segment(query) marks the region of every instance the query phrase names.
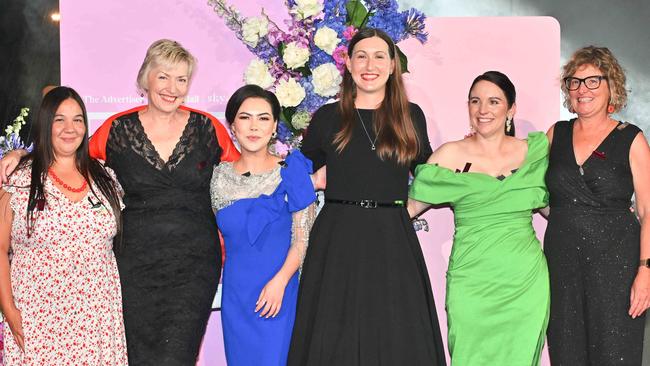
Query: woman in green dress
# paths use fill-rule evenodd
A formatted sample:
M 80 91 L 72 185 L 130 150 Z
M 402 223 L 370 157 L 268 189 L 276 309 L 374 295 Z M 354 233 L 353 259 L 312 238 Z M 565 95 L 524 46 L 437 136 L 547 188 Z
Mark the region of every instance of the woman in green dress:
M 499 72 L 489 71 L 477 77 L 470 88 L 468 106 L 472 135 L 462 140 L 444 144 L 433 153 L 426 164 L 418 166 L 410 193 L 409 212 L 413 217 L 431 204 L 450 204 L 455 214 L 455 236 L 447 274 L 446 306 L 448 321 L 448 344 L 453 366 L 507 365 L 539 365 L 548 320 L 549 302 L 549 281 L 546 261 L 532 225 L 532 210 L 547 206 L 547 194 L 544 177 L 548 162 L 548 140 L 542 132 L 529 133 L 527 140 L 515 139 L 512 119 L 516 111 L 514 86 L 507 76 Z

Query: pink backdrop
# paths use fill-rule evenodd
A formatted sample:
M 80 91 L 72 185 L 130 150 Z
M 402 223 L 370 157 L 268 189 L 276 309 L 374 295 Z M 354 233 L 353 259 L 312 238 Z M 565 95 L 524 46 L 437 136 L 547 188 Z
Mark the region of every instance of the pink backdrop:
M 135 86 L 136 75 L 148 45 L 156 39 L 171 38 L 179 41 L 197 57 L 199 61 L 187 105 L 222 116 L 228 96 L 242 83 L 242 73 L 252 56 L 204 1 L 188 2 L 179 0 L 90 2 L 78 0 L 61 0 L 61 63 L 62 83 L 76 88 L 85 99 L 94 130 L 106 116 L 142 103 Z M 467 89 L 475 76 L 487 70 L 500 70 L 510 76 L 518 91 L 516 123 L 519 137 L 523 137 L 530 131 L 545 130 L 559 117 L 560 103 L 558 74 L 560 62 L 560 31 L 558 22 L 548 17 L 478 17 L 474 18 L 429 18 L 427 26 L 431 38 L 424 47 L 412 39 L 399 44 L 408 56 L 410 73 L 405 76 L 410 98 L 422 107 L 427 117 L 429 135 L 434 149 L 443 142 L 462 138 L 468 130 Z M 443 332 L 446 337 L 446 320 L 444 308 L 445 275 L 453 231 L 453 217 L 448 209 L 429 211 L 425 216 L 431 229 L 428 233 L 420 232 L 420 239 L 427 263 Z M 198 365 L 225 365 L 219 313 L 213 312 Z M 264 4 L 265 10 L 278 24 L 287 15 L 282 0 L 275 0 L 274 5 Z M 242 0 L 231 0 L 245 16 L 259 15 L 260 4 Z M 535 219 L 535 225 L 541 238 L 545 225 L 543 220 Z M 543 364 L 548 365 L 546 353 Z

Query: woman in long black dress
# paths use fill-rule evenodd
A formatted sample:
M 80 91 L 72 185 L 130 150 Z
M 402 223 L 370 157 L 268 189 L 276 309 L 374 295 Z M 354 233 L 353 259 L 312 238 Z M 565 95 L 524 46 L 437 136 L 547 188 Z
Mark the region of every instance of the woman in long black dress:
M 550 215 L 544 243 L 551 279 L 551 309 L 548 337 L 550 359 L 553 365 L 641 365 L 645 318 L 643 314 L 650 304 L 650 226 L 647 221 L 650 210 L 650 148 L 639 127 L 612 119 L 610 115 L 624 107 L 626 100 L 625 75 L 617 60 L 607 48 L 589 46 L 577 51 L 564 67 L 562 88 L 565 95 L 565 105 L 579 117 L 568 121 L 557 122 L 547 133 L 552 142 L 546 181 L 550 194 Z M 636 195 L 636 210 L 640 223 L 630 209 L 632 193 Z
M 419 163 L 424 163 L 431 153 L 422 109 L 407 100 L 402 82 L 399 63 L 392 40 L 381 30 L 362 29 L 350 41 L 346 71 L 344 76 L 341 101 L 323 106 L 314 115 L 302 148 L 303 153 L 313 161 L 315 169 L 327 165 L 326 202 L 313 227 L 302 273 L 297 314 L 289 357 L 288 365 L 445 365 L 445 359 L 432 292 L 423 255 L 404 204 L 407 200 L 409 172 Z
M 211 306 L 219 281 L 221 258 L 217 228 L 211 207 L 209 187 L 213 166 L 223 160 L 231 161 L 240 156 L 224 127 L 213 116 L 182 106 L 183 100 L 187 94 L 195 61 L 193 56 L 176 41 L 160 40 L 150 45 L 138 76 L 138 86 L 147 94 L 148 104 L 112 116 L 98 129 L 90 140 L 89 149 L 92 157 L 105 160 L 107 166 L 114 170 L 124 190 L 123 232 L 122 243 L 116 255 L 122 286 L 123 308 L 129 361 L 130 365 L 183 366 L 195 364 L 211 310 Z M 0 164 L 0 175 L 12 167 L 6 156 Z

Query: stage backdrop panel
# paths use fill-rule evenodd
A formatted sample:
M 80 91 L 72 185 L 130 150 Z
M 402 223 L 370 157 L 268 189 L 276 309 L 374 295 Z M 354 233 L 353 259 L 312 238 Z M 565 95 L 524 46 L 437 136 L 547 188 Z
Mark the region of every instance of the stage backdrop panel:
M 109 115 L 144 103 L 135 86 L 136 76 L 148 45 L 155 40 L 165 38 L 177 39 L 198 58 L 198 65 L 187 102 L 188 106 L 209 111 L 221 118 L 228 97 L 242 82 L 242 71 L 253 57 L 204 1 L 188 2 L 178 0 L 89 2 L 78 0 L 61 0 L 61 79 L 63 84 L 76 88 L 84 98 L 90 115 L 92 132 Z M 399 44 L 409 57 L 410 74 L 405 75 L 410 98 L 422 107 L 428 119 L 428 132 L 434 149 L 444 142 L 462 138 L 468 131 L 467 99 L 468 87 L 475 76 L 487 70 L 499 70 L 509 75 L 518 91 L 516 123 L 518 137 L 524 137 L 530 131 L 545 130 L 558 118 L 560 109 L 559 88 L 560 37 L 558 24 L 554 19 L 546 17 L 428 18 L 429 42 L 423 46 L 413 39 Z M 453 236 L 453 216 L 449 210 L 441 209 L 425 213 L 431 231 L 418 233 L 428 266 L 443 333 L 446 337 L 446 320 L 444 308 L 445 273 Z M 219 312 L 214 312 L 205 337 L 199 365 L 225 365 Z M 279 25 L 287 15 L 282 0 L 264 3 L 265 10 Z M 243 0 L 232 0 L 245 16 L 258 16 L 262 5 Z M 535 223 L 541 239 L 545 225 L 539 218 Z

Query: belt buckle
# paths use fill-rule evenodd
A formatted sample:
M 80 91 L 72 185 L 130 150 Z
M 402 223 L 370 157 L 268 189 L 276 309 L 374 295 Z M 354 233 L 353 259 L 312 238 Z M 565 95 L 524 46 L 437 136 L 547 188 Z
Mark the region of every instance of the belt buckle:
M 361 200 L 360 202 L 360 206 L 363 208 L 372 209 L 376 209 L 377 207 L 377 201 L 371 200 L 367 200 L 367 199 L 365 200 Z

